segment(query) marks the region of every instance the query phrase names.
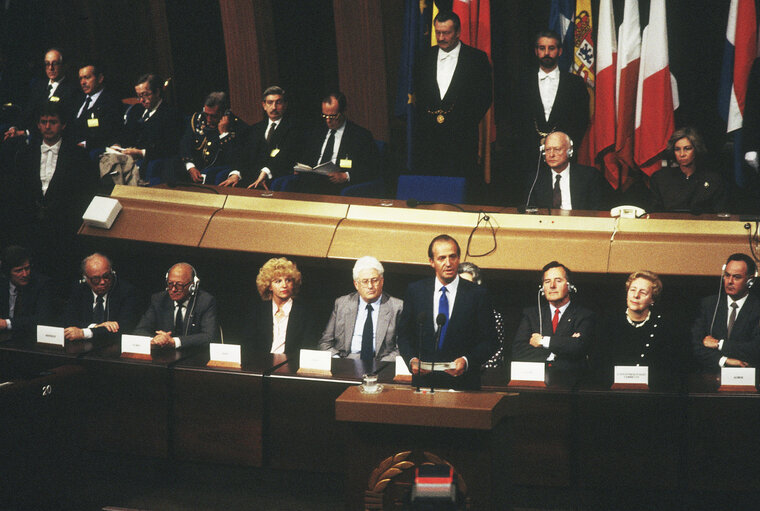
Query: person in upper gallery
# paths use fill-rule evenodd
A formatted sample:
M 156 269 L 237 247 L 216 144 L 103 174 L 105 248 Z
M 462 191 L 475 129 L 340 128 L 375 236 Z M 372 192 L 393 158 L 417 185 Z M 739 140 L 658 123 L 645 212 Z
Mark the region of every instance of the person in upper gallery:
M 497 368 L 504 364 L 505 337 L 504 330 L 503 317 L 501 313 L 494 308 L 493 311 L 495 325 L 497 336 L 497 348 L 493 355 L 483 364 L 483 368 Z M 461 278 L 465 279 L 478 285 L 483 285 L 483 280 L 481 274 L 481 269 L 476 265 L 470 262 L 461 262 L 458 267 L 457 272 Z
M 123 107 L 121 101 L 110 91 L 104 88 L 105 82 L 105 77 L 102 65 L 94 61 L 86 61 L 79 69 L 79 82 L 83 97 L 78 105 L 75 105 L 74 118 L 71 125 L 73 140 L 79 145 L 89 151 L 103 149 L 114 142 L 121 127 Z
M 512 111 L 512 131 L 515 135 L 513 141 L 526 180 L 531 183 L 535 172 L 536 162 L 540 157 L 539 148 L 550 133 L 560 131 L 565 133 L 573 140 L 579 143 L 583 138 L 589 123 L 589 94 L 583 78 L 560 70 L 558 64 L 562 49 L 560 35 L 553 31 L 540 31 L 534 39 L 534 53 L 537 59 L 538 69 L 533 68 L 521 75 L 518 89 L 513 96 Z
M 414 174 L 421 174 L 466 177 L 469 189 L 483 181 L 482 173 L 478 171 L 478 125 L 492 103 L 492 70 L 487 56 L 483 51 L 465 44 L 460 41 L 461 22 L 457 14 L 449 11 L 439 11 L 434 20 L 434 28 L 437 45 L 423 52 L 414 69 L 414 98 L 416 123 L 414 137 Z
M 143 315 L 135 329 L 135 335 L 152 336 L 151 345 L 163 348 L 179 348 L 209 344 L 218 335 L 217 304 L 215 298 L 200 287 L 200 281 L 195 270 L 190 264 L 182 262 L 174 265 L 167 272 L 165 278 L 166 290 L 153 295 L 148 309 Z
M 337 298 L 328 323 L 319 342 L 319 350 L 330 350 L 335 356 L 361 359 L 367 361 L 394 361 L 398 353 L 397 340 L 398 334 L 397 327 L 403 306 L 403 301 L 383 292 L 384 280 L 384 268 L 378 260 L 370 255 L 358 258 L 353 268 L 353 282 L 356 292 Z
M 240 184 L 249 188 L 267 188 L 272 179 L 292 173 L 303 141 L 302 131 L 288 112 L 288 103 L 285 91 L 280 86 L 270 86 L 263 92 L 262 107 L 268 118 L 251 126 L 247 136 L 241 141 L 245 162 L 242 172 L 234 169 L 224 181 L 220 182 L 220 186 L 236 186 Z
M 193 114 L 180 143 L 180 155 L 183 165 L 164 177 L 168 182 L 189 181 L 198 183 L 204 181 L 203 174 L 209 174 L 209 185 L 217 171 L 229 171 L 241 168 L 242 155 L 240 145 L 240 139 L 249 126 L 231 111 L 227 93 L 219 91 L 209 93 L 205 99 L 202 111 Z
M 52 292 L 49 279 L 44 275 L 32 269 L 30 252 L 26 248 L 12 244 L 2 252 L 0 263 L 0 331 L 11 331 L 14 337 L 21 337 L 34 336 L 36 325 L 52 325 L 53 317 Z
M 322 100 L 322 116 L 325 121 L 325 125 L 311 132 L 307 137 L 304 150 L 299 161 L 312 167 L 331 161 L 337 168 L 326 175 L 299 173 L 294 186 L 295 190 L 304 193 L 316 193 L 338 195 L 345 186 L 361 183 L 379 177 L 379 153 L 371 133 L 347 119 L 347 99 L 343 93 L 336 91 L 328 94 Z
M 573 152 L 573 141 L 565 132 L 552 132 L 546 138 L 544 146 L 544 158 L 546 165 L 542 165 L 534 184 L 530 182 L 526 192 L 526 204 L 531 207 L 571 210 L 596 210 L 600 208 L 605 186 L 600 172 L 593 168 L 569 162 Z
M 457 271 L 460 260 L 460 248 L 456 240 L 445 234 L 434 237 L 428 247 L 429 264 L 435 270 L 435 277 L 421 280 L 409 285 L 405 294 L 403 310 L 399 322 L 398 348 L 413 375 L 413 384 L 420 383 L 427 386 L 432 383 L 437 387 L 475 390 L 480 388 L 480 373 L 482 364 L 496 351 L 496 332 L 492 306 L 486 289 L 459 277 Z M 454 365 L 442 371 L 436 369 L 434 373 L 421 367 L 420 360 L 424 362 L 450 362 Z
M 592 349 L 592 364 L 597 374 L 608 384 L 614 380 L 614 366 L 648 366 L 650 383 L 672 382 L 680 371 L 678 364 L 685 359 L 677 344 L 677 339 L 660 312 L 653 308 L 663 289 L 662 280 L 655 274 L 646 270 L 639 270 L 630 274 L 626 282 L 626 308 L 624 312 L 616 308 L 601 321 L 597 343 Z
M 255 280 L 261 301 L 253 306 L 250 310 L 245 342 L 257 352 L 274 353 L 284 353 L 291 357 L 297 357 L 300 349 L 313 347 L 318 335 L 310 308 L 303 300 L 296 298 L 302 285 L 302 275 L 296 264 L 285 258 L 271 258 L 261 268 Z
M 139 166 L 141 177 L 145 178 L 145 170 L 152 160 L 174 157 L 178 151 L 180 132 L 180 123 L 179 116 L 175 108 L 166 101 L 163 96 L 164 82 L 157 74 L 149 73 L 139 77 L 135 84 L 135 91 L 139 102 L 127 111 L 121 131 L 117 139 L 118 146 L 117 151 L 132 158 Z
M 650 177 L 651 203 L 650 211 L 685 211 L 696 214 L 726 212 L 728 207 L 728 194 L 726 185 L 720 175 L 706 167 L 706 147 L 699 133 L 691 127 L 684 127 L 675 131 L 668 140 L 667 151 L 671 164 L 676 163 L 677 167 L 669 166 L 659 170 Z
M 59 104 L 63 111 L 69 112 L 73 109 L 79 93 L 79 88 L 74 80 L 67 76 L 63 53 L 60 49 L 50 48 L 45 54 L 44 59 L 45 71 L 47 80 L 37 80 L 31 85 L 28 100 L 23 109 L 18 126 L 12 126 L 4 134 L 4 139 L 13 138 L 19 136 L 30 136 L 37 123 L 41 109 L 49 102 Z M 65 123 L 71 119 L 62 119 Z
M 587 356 L 595 335 L 595 313 L 570 299 L 570 293 L 576 289 L 571 282 L 572 274 L 566 266 L 554 260 L 542 268 L 542 283 L 539 288 L 541 294 L 546 299 L 537 306 L 531 306 L 524 309 L 519 327 L 515 335 L 512 347 L 513 361 L 548 362 L 551 367 L 562 370 L 580 371 L 587 369 Z
M 749 290 L 757 276 L 757 266 L 752 258 L 742 253 L 734 253 L 728 257 L 723 269 L 722 284 L 719 294 L 704 298 L 701 302 L 700 310 L 692 326 L 691 333 L 691 341 L 694 357 L 703 371 L 717 371 L 722 367 L 756 367 L 760 362 L 760 300 Z
M 94 340 L 112 339 L 123 332 L 131 332 L 136 324 L 138 317 L 136 290 L 130 283 L 122 279 L 118 279 L 109 258 L 99 253 L 93 253 L 83 259 L 80 267 L 82 274 L 82 281 L 75 286 L 70 294 L 64 315 L 64 336 L 66 340 L 96 339 Z

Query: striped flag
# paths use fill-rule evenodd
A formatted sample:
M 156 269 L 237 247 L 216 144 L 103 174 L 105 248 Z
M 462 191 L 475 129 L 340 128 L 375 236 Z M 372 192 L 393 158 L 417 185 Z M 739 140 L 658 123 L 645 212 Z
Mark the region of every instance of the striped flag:
M 552 0 L 548 25 L 550 29 L 558 33 L 561 37 L 562 54 L 559 58 L 558 67 L 563 71 L 570 71 L 573 61 L 574 37 L 575 0 Z
M 634 154 L 634 136 L 636 109 L 637 85 L 640 64 L 641 48 L 641 38 L 638 0 L 625 0 L 623 21 L 618 33 L 616 80 L 616 109 L 617 113 L 615 149 L 619 167 L 619 183 L 624 191 L 633 182 L 629 172 L 635 167 Z
M 599 23 L 597 39 L 596 70 L 595 110 L 592 127 L 595 161 L 601 163 L 601 169 L 605 177 L 614 189 L 618 189 L 618 170 L 614 156 L 611 152 L 614 147 L 615 137 L 615 95 L 617 50 L 614 15 L 612 0 L 601 0 L 599 10 Z

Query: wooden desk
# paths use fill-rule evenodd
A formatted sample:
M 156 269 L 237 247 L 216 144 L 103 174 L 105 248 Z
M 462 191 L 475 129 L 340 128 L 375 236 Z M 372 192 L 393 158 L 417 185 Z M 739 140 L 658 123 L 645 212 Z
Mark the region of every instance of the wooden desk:
M 0 343 L 0 374 L 31 375 L 58 366 L 76 364 L 78 359 L 97 347 L 91 340 L 75 341 L 66 341 L 63 347 L 36 342 L 32 339 L 12 339 Z
M 334 358 L 332 362 L 332 376 L 317 376 L 297 375 L 298 360 L 290 361 L 273 371 L 265 380 L 267 397 L 266 408 L 269 423 L 265 437 L 265 451 L 269 466 L 278 469 L 294 469 L 318 472 L 341 472 L 346 439 L 340 432 L 335 421 L 335 399 L 348 387 L 360 384 L 364 374 L 382 369 L 386 363 L 376 366 L 368 366 L 359 360 Z
M 240 370 L 207 367 L 209 356 L 207 352 L 175 364 L 173 371 L 173 402 L 172 413 L 174 457 L 180 460 L 259 466 L 263 466 L 264 384 L 264 375 L 285 362 L 284 355 L 263 354 L 245 359 Z

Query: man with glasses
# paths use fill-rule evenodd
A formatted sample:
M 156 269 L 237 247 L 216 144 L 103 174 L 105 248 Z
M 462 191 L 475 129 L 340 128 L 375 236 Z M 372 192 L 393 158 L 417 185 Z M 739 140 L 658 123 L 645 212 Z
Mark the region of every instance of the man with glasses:
M 47 277 L 37 272 L 32 271 L 30 254 L 26 248 L 19 246 L 10 246 L 5 249 L 0 257 L 0 325 L 0 331 L 11 331 L 14 337 L 34 336 L 36 326 L 40 324 L 51 324 L 53 316 L 52 297 L 50 281 Z
M 398 354 L 397 341 L 397 326 L 403 306 L 403 301 L 383 292 L 384 272 L 382 264 L 373 256 L 364 256 L 356 261 L 353 270 L 353 281 L 356 292 L 337 298 L 330 319 L 319 342 L 319 349 L 331 351 L 335 356 L 361 359 L 367 361 L 393 361 Z
M 325 175 L 300 173 L 297 182 L 296 189 L 300 192 L 339 195 L 341 190 L 346 186 L 365 182 L 379 177 L 379 154 L 371 133 L 347 119 L 347 101 L 344 94 L 336 91 L 325 96 L 322 101 L 322 116 L 326 125 L 313 131 L 307 140 L 304 152 L 300 161 L 312 167 L 329 162 L 334 163 L 334 169 Z
M 122 279 L 118 280 L 109 258 L 99 253 L 93 253 L 85 258 L 81 263 L 82 279 L 74 288 L 69 298 L 64 318 L 67 326 L 64 331 L 65 339 L 71 341 L 87 339 L 101 340 L 106 339 L 113 340 L 124 331 L 130 332 L 136 324 L 138 313 L 135 287 Z
M 218 329 L 216 300 L 213 296 L 199 288 L 200 282 L 194 269 L 190 264 L 182 262 L 171 267 L 166 275 L 166 290 L 153 295 L 148 310 L 144 313 L 135 330 L 135 334 L 152 337 L 151 344 L 156 347 L 167 348 L 178 348 L 208 344 L 216 337 Z

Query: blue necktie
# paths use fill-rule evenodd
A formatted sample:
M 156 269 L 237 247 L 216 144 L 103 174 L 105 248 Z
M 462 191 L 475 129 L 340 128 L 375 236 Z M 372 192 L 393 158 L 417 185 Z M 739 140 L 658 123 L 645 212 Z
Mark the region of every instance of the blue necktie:
M 441 328 L 439 340 L 438 345 L 438 349 L 442 349 L 445 337 L 446 330 L 448 325 L 449 315 L 449 304 L 446 293 L 448 291 L 444 285 L 441 289 L 441 296 L 439 300 L 439 304 L 438 313 L 445 316 L 446 321 Z

